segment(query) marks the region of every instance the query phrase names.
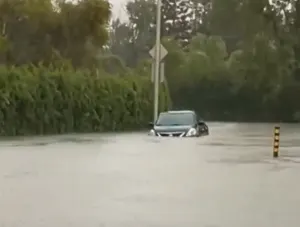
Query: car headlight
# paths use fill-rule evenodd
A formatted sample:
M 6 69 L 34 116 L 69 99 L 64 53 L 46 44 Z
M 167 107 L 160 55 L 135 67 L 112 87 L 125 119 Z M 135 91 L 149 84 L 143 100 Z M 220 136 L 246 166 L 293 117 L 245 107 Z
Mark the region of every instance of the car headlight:
M 155 136 L 156 134 L 154 130 L 152 130 L 154 129 L 150 130 L 149 135 L 151 136 Z
M 187 133 L 186 136 L 189 137 L 194 136 L 198 133 L 197 132 L 195 128 L 191 128 Z

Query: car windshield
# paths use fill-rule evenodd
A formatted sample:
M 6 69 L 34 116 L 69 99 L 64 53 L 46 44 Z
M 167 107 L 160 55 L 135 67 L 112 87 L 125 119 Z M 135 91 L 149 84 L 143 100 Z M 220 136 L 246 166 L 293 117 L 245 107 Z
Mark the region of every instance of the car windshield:
M 156 125 L 162 126 L 177 125 L 191 125 L 195 124 L 195 117 L 193 113 L 161 113 L 156 123 Z

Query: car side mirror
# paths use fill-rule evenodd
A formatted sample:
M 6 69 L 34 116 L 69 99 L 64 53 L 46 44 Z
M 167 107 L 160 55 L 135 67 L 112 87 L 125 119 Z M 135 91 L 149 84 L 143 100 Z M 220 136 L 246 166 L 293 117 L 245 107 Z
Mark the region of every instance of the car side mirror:
M 204 125 L 205 124 L 203 120 L 199 120 L 198 123 L 198 125 Z

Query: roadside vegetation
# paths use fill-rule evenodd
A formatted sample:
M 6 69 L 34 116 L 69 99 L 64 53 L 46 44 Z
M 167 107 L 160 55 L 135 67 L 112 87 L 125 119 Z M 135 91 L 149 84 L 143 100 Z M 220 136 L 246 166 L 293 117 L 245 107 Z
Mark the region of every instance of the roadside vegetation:
M 103 75 L 99 76 L 88 71 L 70 69 L 46 68 L 41 66 L 37 67 L 29 67 L 24 66 L 14 68 L 0 67 L 0 103 L 1 107 L 0 120 L 0 135 L 23 135 L 48 134 L 94 132 L 137 130 L 144 128 L 153 116 L 152 107 L 152 86 L 148 79 L 134 75 L 121 75 L 117 77 L 113 77 L 110 75 Z M 167 93 L 161 93 L 161 99 L 162 111 L 168 104 L 168 100 Z
M 155 38 L 155 0 L 132 0 L 125 6 L 129 21 L 112 20 L 110 4 L 104 0 L 83 0 L 73 3 L 62 0 L 0 0 L 0 135 L 21 135 L 78 132 L 94 132 L 141 129 L 153 118 L 153 90 L 151 80 L 151 61 L 148 51 L 153 47 Z M 215 0 L 212 7 L 210 0 L 163 0 L 163 13 L 162 40 L 169 53 L 166 59 L 166 81 L 161 84 L 160 109 L 176 108 L 194 109 L 207 120 L 254 121 L 300 121 L 300 42 L 298 29 L 300 25 L 300 0 L 275 1 L 276 5 L 271 5 L 266 1 Z
M 124 66 L 121 59 L 106 52 L 104 47 L 108 40 L 108 26 L 110 15 L 109 3 L 101 0 L 85 0 L 75 4 L 58 1 L 54 7 L 50 0 L 0 0 L 0 7 L 0 63 L 0 135 L 12 136 L 17 135 L 50 134 L 80 132 L 95 132 L 143 129 L 153 117 L 153 90 L 150 76 L 137 70 Z M 166 109 L 170 102 L 167 91 L 162 84 L 161 91 L 161 110 Z
M 182 108 L 195 109 L 207 120 L 248 121 L 300 121 L 300 115 L 300 4 L 300 0 L 253 0 L 249 1 L 239 0 L 163 0 L 163 10 L 162 35 L 169 54 L 166 59 L 166 74 L 174 108 Z M 138 67 L 146 62 L 150 64 L 147 51 L 153 46 L 155 39 L 155 0 L 131 0 L 125 8 L 129 16 L 127 23 L 115 19 L 110 41 L 112 54 L 119 56 L 129 67 Z

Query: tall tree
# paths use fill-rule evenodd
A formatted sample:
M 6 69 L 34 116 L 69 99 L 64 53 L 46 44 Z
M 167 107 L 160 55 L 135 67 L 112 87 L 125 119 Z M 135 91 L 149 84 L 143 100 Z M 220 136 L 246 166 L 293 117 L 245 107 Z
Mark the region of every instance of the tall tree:
M 83 65 L 98 54 L 98 50 L 105 44 L 108 38 L 107 26 L 110 16 L 110 8 L 109 3 L 105 0 L 82 0 L 75 3 L 66 2 L 62 0 L 57 1 L 55 4 L 50 0 L 0 0 L 0 11 L 1 49 L 1 57 L 2 63 L 9 64 L 14 64 L 37 63 L 41 61 L 48 65 L 52 60 L 53 56 L 59 55 L 64 58 L 70 59 L 75 66 Z
M 118 56 L 125 61 L 126 65 L 133 67 L 136 63 L 136 52 L 133 40 L 133 30 L 128 23 L 126 23 L 122 22 L 118 19 L 112 21 L 110 32 L 110 36 L 108 44 L 110 53 L 117 56 Z
M 192 9 L 194 3 L 190 0 L 162 0 L 162 32 L 163 36 L 171 36 L 178 40 L 183 44 L 188 43 L 191 38 L 193 26 L 191 22 L 194 13 Z
M 136 0 L 129 2 L 126 6 L 130 22 L 129 25 L 131 29 L 131 37 L 130 41 L 132 44 L 135 55 L 135 65 L 137 64 L 139 59 L 143 59 L 149 57 L 148 51 L 152 48 L 155 38 L 156 4 L 154 0 Z
M 197 33 L 206 34 L 208 35 L 209 34 L 208 27 L 210 23 L 209 24 L 209 19 L 208 17 L 210 13 L 212 7 L 212 3 L 211 0 L 191 0 L 192 4 L 191 3 L 191 7 L 193 14 L 191 18 L 192 29 L 192 33 L 193 35 L 197 35 Z

